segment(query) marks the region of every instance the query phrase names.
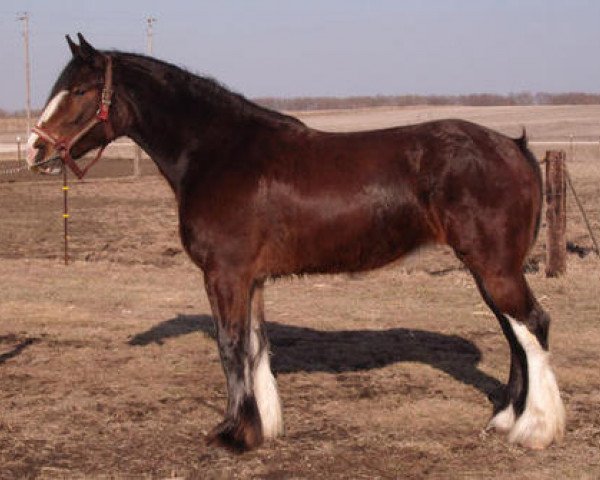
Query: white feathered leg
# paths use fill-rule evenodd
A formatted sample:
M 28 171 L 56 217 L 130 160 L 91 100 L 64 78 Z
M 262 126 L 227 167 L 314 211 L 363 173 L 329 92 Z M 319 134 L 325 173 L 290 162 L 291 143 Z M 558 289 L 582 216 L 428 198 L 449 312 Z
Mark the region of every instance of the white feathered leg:
M 253 369 L 253 389 L 261 419 L 263 438 L 267 440 L 283 435 L 284 427 L 281 404 L 276 381 L 271 371 L 268 341 L 264 330 L 264 310 L 263 287 L 259 286 L 254 293 L 250 344 Z
M 530 332 L 526 326 L 509 317 L 511 326 L 526 355 L 527 361 L 527 375 L 528 387 L 524 411 L 516 420 L 509 434 L 509 441 L 514 442 L 533 449 L 543 449 L 554 441 L 560 441 L 564 435 L 565 425 L 565 411 L 556 380 L 550 365 L 548 352 L 543 349 L 535 336 Z M 505 414 L 501 419 L 505 420 L 509 415 Z M 500 418 L 497 423 L 502 423 Z

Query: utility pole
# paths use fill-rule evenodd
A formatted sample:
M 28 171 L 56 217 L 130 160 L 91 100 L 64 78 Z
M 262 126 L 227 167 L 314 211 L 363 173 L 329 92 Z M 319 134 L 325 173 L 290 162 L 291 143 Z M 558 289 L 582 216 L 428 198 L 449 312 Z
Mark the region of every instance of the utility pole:
M 146 29 L 147 45 L 146 53 L 151 57 L 153 53 L 153 25 L 156 21 L 156 18 L 149 16 L 146 19 L 147 25 Z M 134 145 L 133 172 L 133 177 L 136 178 L 141 175 L 141 171 L 140 166 L 142 158 L 142 148 L 138 145 Z
M 31 128 L 31 104 L 30 81 L 30 68 L 29 45 L 29 12 L 22 12 L 17 15 L 17 20 L 22 21 L 24 26 L 23 35 L 24 39 L 25 59 L 25 79 L 26 101 L 27 130 L 26 135 L 29 135 Z
M 153 53 L 153 24 L 158 20 L 155 18 L 150 16 L 146 18 L 147 24 L 147 53 L 150 57 Z

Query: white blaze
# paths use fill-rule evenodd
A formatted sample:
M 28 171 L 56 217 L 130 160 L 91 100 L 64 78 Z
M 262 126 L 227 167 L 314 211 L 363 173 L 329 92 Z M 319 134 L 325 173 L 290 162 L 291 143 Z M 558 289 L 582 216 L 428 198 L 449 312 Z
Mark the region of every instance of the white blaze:
M 62 90 L 53 97 L 47 105 L 36 125 L 36 126 L 40 126 L 45 122 L 49 121 L 54 113 L 57 111 L 62 101 L 68 94 L 68 90 Z M 27 162 L 30 167 L 34 165 L 37 149 L 34 147 L 35 143 L 39 137 L 36 133 L 31 133 L 28 139 L 27 146 Z

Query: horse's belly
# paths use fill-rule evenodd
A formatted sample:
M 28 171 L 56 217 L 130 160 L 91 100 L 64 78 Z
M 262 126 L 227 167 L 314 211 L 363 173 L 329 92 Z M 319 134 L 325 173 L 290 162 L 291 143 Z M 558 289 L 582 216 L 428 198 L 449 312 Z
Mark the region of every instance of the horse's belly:
M 293 271 L 285 272 L 290 274 L 297 273 L 333 273 L 363 271 L 380 267 L 393 261 L 435 239 L 425 219 L 421 208 L 417 205 L 405 205 L 400 208 L 389 210 L 358 209 L 336 217 L 328 218 L 323 221 L 302 221 L 303 227 L 294 235 L 289 236 L 294 239 L 284 247 L 284 256 L 290 257 L 291 262 L 286 262 Z

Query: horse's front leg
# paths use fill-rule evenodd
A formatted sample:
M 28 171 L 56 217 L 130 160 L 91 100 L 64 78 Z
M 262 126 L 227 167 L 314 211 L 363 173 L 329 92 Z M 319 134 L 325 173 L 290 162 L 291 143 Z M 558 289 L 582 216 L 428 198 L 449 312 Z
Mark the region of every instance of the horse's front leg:
M 261 328 L 260 317 L 253 322 L 251 305 L 254 287 L 251 281 L 244 281 L 242 276 L 234 278 L 214 272 L 206 275 L 206 288 L 217 327 L 217 336 L 220 355 L 227 383 L 228 401 L 225 419 L 208 435 L 208 444 L 217 444 L 236 451 L 245 451 L 260 445 L 264 439 L 276 436 L 274 430 L 280 423 L 280 410 L 275 381 L 270 371 L 266 338 Z M 276 421 L 270 420 L 267 414 L 274 408 L 277 410 Z M 253 310 L 261 316 L 262 306 Z M 261 412 L 258 407 L 265 409 L 265 403 L 269 411 Z M 262 296 L 256 300 L 262 301 Z
M 252 298 L 252 311 L 250 344 L 251 348 L 253 389 L 260 413 L 262 429 L 264 439 L 273 439 L 284 434 L 284 426 L 281 405 L 276 382 L 271 370 L 269 345 L 265 323 L 264 302 L 264 287 L 261 282 L 254 287 Z

